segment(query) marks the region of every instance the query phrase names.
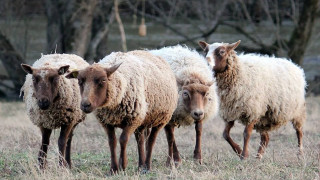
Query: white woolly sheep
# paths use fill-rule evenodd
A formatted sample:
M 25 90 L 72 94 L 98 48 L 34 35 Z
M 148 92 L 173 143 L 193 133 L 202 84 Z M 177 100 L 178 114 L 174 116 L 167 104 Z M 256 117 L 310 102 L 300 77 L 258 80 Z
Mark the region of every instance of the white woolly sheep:
M 50 141 L 50 137 L 52 130 L 61 127 L 61 132 L 58 142 L 60 155 L 59 160 L 59 164 L 64 166 L 68 165 L 71 169 L 71 157 L 70 153 L 73 131 L 77 124 L 85 119 L 85 115 L 80 108 L 80 104 L 81 96 L 77 80 L 69 80 L 63 76 L 69 69 L 82 69 L 89 65 L 80 57 L 75 55 L 61 54 L 52 54 L 50 55 L 44 55 L 31 66 L 24 64 L 21 65 L 24 71 L 28 73 L 26 80 L 21 90 L 24 94 L 24 102 L 25 102 L 28 115 L 31 121 L 40 128 L 42 135 L 42 142 L 38 158 L 39 162 L 40 168 L 44 168 L 46 164 L 47 149 Z
M 165 59 L 170 65 L 175 75 L 178 86 L 179 96 L 177 108 L 172 116 L 171 120 L 165 128 L 169 149 L 169 155 L 167 165 L 170 163 L 172 158 L 174 159 L 176 165 L 178 165 L 181 161 L 174 137 L 174 130 L 175 126 L 189 126 L 195 123 L 196 137 L 196 144 L 194 152 L 194 158 L 201 163 L 201 145 L 202 123 L 208 119 L 212 119 L 217 115 L 218 109 L 218 99 L 216 85 L 213 78 L 213 74 L 206 61 L 199 53 L 193 50 L 178 45 L 171 47 L 167 47 L 157 50 L 151 50 L 150 52 Z
M 220 98 L 220 114 L 226 123 L 226 125 L 223 136 L 232 147 L 235 152 L 243 159 L 247 158 L 249 154 L 248 149 L 249 140 L 253 129 L 260 133 L 261 139 L 257 157 L 262 158 L 264 151 L 268 144 L 269 140 L 268 132 L 286 124 L 290 120 L 296 131 L 298 139 L 299 153 L 302 154 L 302 138 L 303 134 L 302 129 L 303 124 L 306 118 L 305 95 L 305 88 L 306 84 L 303 70 L 290 61 L 286 59 L 257 55 L 259 54 L 244 54 L 237 56 L 234 50 L 240 43 L 240 41 L 232 44 L 222 43 L 215 43 L 210 45 L 200 40 L 199 44 L 206 52 L 210 52 L 206 56 L 209 63 L 211 62 L 215 73 L 218 89 L 218 94 Z M 243 151 L 231 138 L 229 134 L 230 130 L 233 126 L 236 119 L 246 126 L 244 132 L 244 142 Z M 214 57 L 214 61 L 210 59 L 210 55 Z
M 108 55 L 98 63 L 90 66 L 82 70 L 72 72 L 66 77 L 71 78 L 78 78 L 82 97 L 81 108 L 84 112 L 89 113 L 95 110 L 95 115 L 104 128 L 108 136 L 111 155 L 111 173 L 117 172 L 120 168 L 124 170 L 127 165 L 126 146 L 131 134 L 135 132 L 138 147 L 139 157 L 139 167 L 146 167 L 148 171 L 151 167 L 151 155 L 157 134 L 170 120 L 177 105 L 178 93 L 177 87 L 174 75 L 166 61 L 145 51 L 132 51 L 127 53 L 123 53 L 119 52 Z M 121 149 L 120 153 L 119 166 L 116 157 L 116 141 L 115 130 L 116 126 L 123 129 L 119 140 Z M 144 148 L 144 129 L 153 127 L 147 142 L 147 156 L 145 161 Z

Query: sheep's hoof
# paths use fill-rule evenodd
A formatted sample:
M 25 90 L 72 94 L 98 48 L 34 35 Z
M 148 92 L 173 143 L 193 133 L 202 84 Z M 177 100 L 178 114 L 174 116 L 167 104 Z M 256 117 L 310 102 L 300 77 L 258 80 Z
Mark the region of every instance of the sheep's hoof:
M 258 153 L 256 156 L 257 159 L 261 160 L 263 156 L 262 154 Z
M 118 174 L 119 170 L 116 168 L 111 168 L 109 172 L 108 174 L 107 172 L 107 176 L 112 176 Z
M 169 167 L 173 167 L 173 159 L 169 157 L 168 157 L 166 162 L 166 166 Z
M 140 174 L 145 174 L 149 173 L 149 170 L 147 168 L 143 168 L 140 170 Z
M 47 167 L 47 161 L 45 160 L 39 160 L 39 166 L 40 170 L 45 170 Z
M 179 167 L 181 163 L 181 159 L 180 158 L 176 158 L 173 160 L 172 158 L 168 157 L 167 159 L 166 166 L 169 167 L 173 167 L 173 164 L 176 168 Z
M 304 153 L 302 149 L 299 149 L 298 153 L 297 154 L 297 155 L 299 159 L 304 158 Z
M 249 157 L 246 155 L 241 155 L 240 158 L 240 160 L 245 160 Z
M 179 159 L 174 161 L 175 167 L 178 168 L 182 163 L 181 159 L 179 157 Z
M 201 166 L 202 163 L 202 159 L 200 158 L 194 158 L 194 160 L 195 162 L 200 164 Z

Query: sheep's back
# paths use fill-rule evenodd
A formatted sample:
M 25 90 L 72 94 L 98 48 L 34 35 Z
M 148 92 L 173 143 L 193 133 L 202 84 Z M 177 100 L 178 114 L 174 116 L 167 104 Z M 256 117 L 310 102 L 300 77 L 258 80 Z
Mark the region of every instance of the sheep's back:
M 304 78 L 304 74 L 303 70 L 286 59 L 250 54 L 243 54 L 238 56 L 240 60 L 239 63 L 239 77 L 235 86 L 230 90 L 223 90 L 219 93 L 226 99 L 221 100 L 222 117 L 230 121 L 238 119 L 242 120 L 241 122 L 245 124 L 253 120 L 261 118 L 260 122 L 254 128 L 261 131 L 274 129 L 304 114 L 305 106 L 305 87 L 306 83 Z
M 117 112 L 121 112 L 121 114 L 110 111 L 106 108 L 99 110 L 98 115 L 103 111 L 107 113 L 103 116 L 105 117 L 100 116 L 101 118 L 110 117 L 109 123 L 114 120 L 114 124 L 120 123 L 121 119 L 129 117 L 133 121 L 137 119 L 143 120 L 142 124 L 155 126 L 164 123 L 164 121 L 169 121 L 177 104 L 177 88 L 174 75 L 169 66 L 162 58 L 153 55 L 145 51 L 133 51 L 126 53 L 113 53 L 103 59 L 99 63 L 107 67 L 109 67 L 115 64 L 122 62 L 121 66 L 119 68 L 115 73 L 116 78 L 123 78 L 126 83 L 126 92 L 124 93 L 124 97 L 121 103 L 121 109 Z M 137 122 L 130 122 L 133 123 Z

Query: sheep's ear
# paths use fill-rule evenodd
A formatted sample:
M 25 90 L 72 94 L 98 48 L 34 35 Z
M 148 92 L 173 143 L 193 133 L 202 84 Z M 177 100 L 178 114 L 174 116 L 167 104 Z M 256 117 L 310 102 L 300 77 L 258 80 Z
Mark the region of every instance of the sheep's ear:
M 67 65 L 60 67 L 58 70 L 58 74 L 61 75 L 65 74 L 68 70 L 70 66 L 68 65 Z
M 204 50 L 206 49 L 209 44 L 204 41 L 199 41 L 198 43 L 200 47 Z
M 33 74 L 33 68 L 29 65 L 25 64 L 21 64 L 22 69 L 27 73 L 29 74 Z
M 233 50 L 237 48 L 241 41 L 242 40 L 240 40 L 236 42 L 228 45 L 227 46 L 228 51 L 229 51 Z
M 184 85 L 184 81 L 178 78 L 176 78 L 176 81 L 179 86 L 183 86 Z
M 207 82 L 206 85 L 207 86 L 211 87 L 209 86 L 213 85 L 214 82 L 212 81 L 209 82 Z
M 76 70 L 74 71 L 73 71 L 66 75 L 65 77 L 69 79 L 76 78 L 78 77 L 79 72 L 80 71 Z
M 119 63 L 111 67 L 105 69 L 107 73 L 107 75 L 108 77 L 114 73 L 120 66 L 122 63 L 123 62 Z

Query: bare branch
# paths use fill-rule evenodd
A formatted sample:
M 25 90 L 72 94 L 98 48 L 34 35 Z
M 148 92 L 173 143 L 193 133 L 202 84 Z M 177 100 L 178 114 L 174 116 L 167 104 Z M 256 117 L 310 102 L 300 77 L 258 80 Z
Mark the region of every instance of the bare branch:
M 119 4 L 119 0 L 114 0 L 114 7 L 115 17 L 117 21 L 119 26 L 119 30 L 121 35 L 122 45 L 123 51 L 126 52 L 127 50 L 126 40 L 124 28 L 120 17 L 118 5 Z
M 115 16 L 114 10 L 111 11 L 113 12 L 109 15 L 109 19 L 107 24 L 106 22 L 103 27 L 100 29 L 98 31 L 92 39 L 89 45 L 86 58 L 90 61 L 96 56 L 96 50 L 98 46 L 104 37 L 108 34 L 110 26 L 113 23 Z

